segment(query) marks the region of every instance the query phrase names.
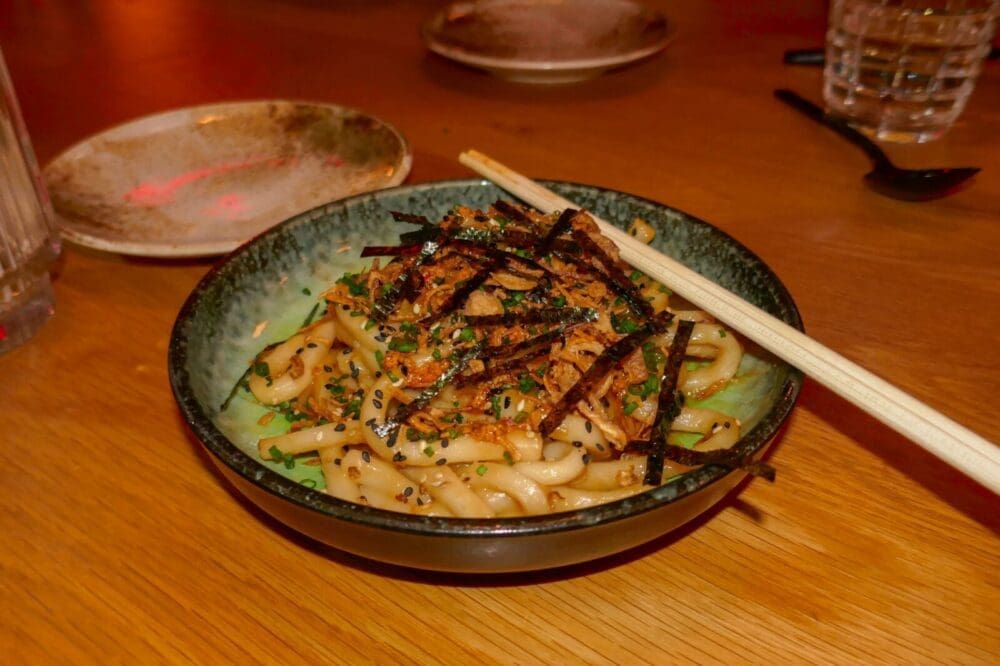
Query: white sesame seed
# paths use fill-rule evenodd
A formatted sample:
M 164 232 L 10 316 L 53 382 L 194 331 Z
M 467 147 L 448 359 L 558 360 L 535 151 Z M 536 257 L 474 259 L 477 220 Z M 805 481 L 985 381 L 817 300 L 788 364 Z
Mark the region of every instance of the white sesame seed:
M 415 303 L 412 308 L 413 312 L 415 315 L 419 315 L 421 310 L 421 307 L 419 303 Z
M 517 403 L 516 409 L 518 412 L 523 411 L 525 404 L 525 400 L 521 399 L 518 404 Z

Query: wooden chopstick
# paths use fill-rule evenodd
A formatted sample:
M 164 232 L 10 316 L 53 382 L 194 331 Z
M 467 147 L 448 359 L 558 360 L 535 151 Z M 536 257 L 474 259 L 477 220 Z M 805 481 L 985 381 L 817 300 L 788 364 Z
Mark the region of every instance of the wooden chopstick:
M 1000 448 L 806 335 L 601 219 L 594 217 L 602 232 L 618 245 L 623 259 L 686 299 L 706 311 L 861 409 L 996 493 L 1000 495 Z M 468 149 L 459 156 L 460 162 L 527 203 L 544 212 L 580 207 L 477 151 Z

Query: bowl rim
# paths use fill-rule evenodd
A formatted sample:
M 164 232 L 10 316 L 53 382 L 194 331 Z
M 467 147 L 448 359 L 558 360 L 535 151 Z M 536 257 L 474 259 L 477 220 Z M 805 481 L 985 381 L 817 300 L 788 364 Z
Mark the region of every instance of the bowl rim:
M 215 264 L 201 279 L 183 303 L 172 327 L 167 358 L 168 376 L 174 398 L 189 429 L 216 460 L 259 489 L 303 509 L 368 528 L 385 529 L 418 536 L 456 538 L 527 536 L 582 529 L 633 517 L 687 497 L 739 471 L 713 464 L 691 470 L 657 487 L 623 499 L 573 511 L 535 516 L 496 518 L 467 518 L 416 516 L 352 503 L 310 488 L 273 471 L 235 445 L 217 427 L 194 395 L 187 366 L 187 336 L 185 328 L 214 282 L 225 277 L 240 257 L 253 247 L 266 244 L 290 227 L 365 201 L 423 190 L 497 185 L 488 180 L 473 178 L 432 181 L 365 193 L 324 204 L 294 216 L 254 237 Z M 800 313 L 788 290 L 771 268 L 752 251 L 717 227 L 673 207 L 640 196 L 601 187 L 566 181 L 539 180 L 543 185 L 590 189 L 598 195 L 623 195 L 640 204 L 656 207 L 685 217 L 687 222 L 707 227 L 710 234 L 721 236 L 767 277 L 784 310 L 785 322 L 803 331 Z M 788 373 L 771 409 L 735 445 L 744 455 L 756 455 L 778 434 L 794 407 L 803 382 L 803 373 L 789 364 Z

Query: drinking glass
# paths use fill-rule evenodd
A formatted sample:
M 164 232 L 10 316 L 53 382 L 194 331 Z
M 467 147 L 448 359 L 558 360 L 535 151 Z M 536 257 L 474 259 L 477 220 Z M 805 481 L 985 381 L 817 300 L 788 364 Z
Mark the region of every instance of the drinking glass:
M 54 300 L 48 271 L 59 252 L 58 235 L 54 227 L 52 210 L 23 123 L 15 93 L 0 50 L 0 354 L 9 351 L 29 340 L 54 312 Z
M 864 132 L 879 139 L 902 142 L 924 142 L 938 138 L 948 130 L 965 107 L 972 92 L 984 58 L 990 50 L 995 20 L 1000 9 L 1000 0 L 832 0 L 826 42 L 826 64 L 824 72 L 824 98 L 829 112 L 847 119 Z

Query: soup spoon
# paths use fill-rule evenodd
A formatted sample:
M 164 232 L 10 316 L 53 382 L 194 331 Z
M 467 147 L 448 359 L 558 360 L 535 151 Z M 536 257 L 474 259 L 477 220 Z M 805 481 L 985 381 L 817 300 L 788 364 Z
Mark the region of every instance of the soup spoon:
M 825 113 L 823 109 L 790 90 L 780 89 L 774 91 L 775 97 L 807 116 L 833 130 L 865 151 L 875 167 L 863 177 L 865 182 L 873 189 L 884 195 L 901 200 L 918 201 L 934 199 L 950 194 L 981 169 L 974 167 L 921 169 L 905 169 L 895 166 L 884 152 L 870 139 L 840 118 Z

